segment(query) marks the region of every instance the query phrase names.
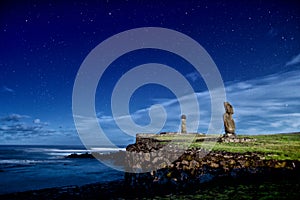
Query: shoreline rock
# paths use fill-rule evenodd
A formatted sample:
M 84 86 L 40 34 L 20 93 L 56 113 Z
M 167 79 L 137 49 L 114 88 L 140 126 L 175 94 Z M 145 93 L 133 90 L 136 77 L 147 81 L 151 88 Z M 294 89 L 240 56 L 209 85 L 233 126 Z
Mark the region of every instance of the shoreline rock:
M 76 158 L 83 159 L 81 158 L 87 159 L 85 158 L 94 159 L 94 156 L 90 153 L 76 154 L 78 153 L 73 153 L 64 157 L 67 158 L 73 158 L 71 159 L 75 158 L 78 159 Z
M 156 139 L 149 137 L 147 138 L 138 138 L 136 143 L 131 145 L 127 146 L 126 151 L 131 153 L 126 154 L 126 159 L 128 163 L 128 167 L 130 167 L 138 172 L 146 172 L 144 173 L 125 173 L 125 182 L 132 187 L 142 187 L 151 188 L 154 184 L 163 185 L 172 185 L 176 187 L 185 187 L 188 185 L 203 183 L 222 177 L 231 177 L 235 178 L 241 176 L 258 174 L 263 175 L 272 171 L 272 173 L 279 173 L 288 171 L 298 173 L 300 170 L 300 161 L 294 160 L 265 160 L 266 155 L 261 153 L 252 152 L 240 153 L 231 153 L 223 151 L 213 151 L 209 152 L 204 149 L 198 149 L 194 148 L 182 151 L 178 150 L 178 146 L 164 145 Z M 234 140 L 233 142 L 247 142 L 254 141 L 250 138 L 223 138 L 222 142 L 230 142 Z
M 170 184 L 181 187 L 184 187 L 188 185 L 208 182 L 220 177 L 236 177 L 253 174 L 258 174 L 262 175 L 269 173 L 292 171 L 299 173 L 300 169 L 300 162 L 298 161 L 285 160 L 281 161 L 273 160 L 266 160 L 262 159 L 262 155 L 255 153 L 248 153 L 242 154 L 238 153 L 218 152 L 211 152 L 203 158 L 196 158 L 197 152 L 191 150 L 183 154 L 179 159 L 164 167 L 155 171 L 140 174 L 138 173 L 125 173 L 125 181 L 130 185 L 134 187 L 144 185 L 149 188 L 153 184 L 165 185 Z M 158 157 L 157 160 L 161 160 Z M 139 165 L 143 167 L 143 164 Z

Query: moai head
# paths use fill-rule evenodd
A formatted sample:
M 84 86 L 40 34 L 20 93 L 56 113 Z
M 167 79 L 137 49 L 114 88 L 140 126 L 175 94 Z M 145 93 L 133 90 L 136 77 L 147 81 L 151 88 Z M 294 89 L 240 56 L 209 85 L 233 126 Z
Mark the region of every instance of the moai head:
M 232 105 L 228 102 L 224 102 L 224 106 L 226 113 L 230 114 L 234 114 L 234 111 Z

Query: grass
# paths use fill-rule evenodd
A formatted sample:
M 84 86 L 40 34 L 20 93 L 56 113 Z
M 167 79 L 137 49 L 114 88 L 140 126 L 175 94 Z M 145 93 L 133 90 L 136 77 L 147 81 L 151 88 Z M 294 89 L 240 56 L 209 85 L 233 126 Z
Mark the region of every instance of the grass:
M 200 135 L 195 136 L 191 135 L 158 135 L 154 136 L 154 138 L 164 143 L 168 143 L 169 142 L 183 145 L 188 143 L 192 147 L 200 148 L 204 148 L 216 151 L 225 151 L 234 153 L 238 153 L 255 152 L 260 153 L 264 155 L 266 159 L 285 160 L 300 160 L 300 133 L 288 133 L 284 134 L 260 135 L 247 136 L 239 135 L 240 138 L 246 137 L 255 138 L 256 140 L 255 142 L 233 143 L 219 143 L 206 141 L 204 142 L 196 142 L 196 140 L 217 137 L 217 135 L 212 135 L 208 136 Z

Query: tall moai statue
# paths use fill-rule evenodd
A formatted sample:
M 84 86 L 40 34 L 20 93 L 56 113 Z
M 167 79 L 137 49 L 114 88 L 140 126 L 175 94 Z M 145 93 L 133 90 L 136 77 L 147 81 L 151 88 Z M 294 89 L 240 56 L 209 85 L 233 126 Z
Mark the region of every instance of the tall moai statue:
M 228 102 L 224 102 L 224 104 L 225 112 L 223 116 L 225 132 L 225 136 L 231 137 L 235 137 L 236 136 L 235 131 L 235 123 L 232 117 L 232 116 L 234 113 L 234 111 L 232 105 Z
M 182 115 L 181 118 L 181 133 L 187 133 L 186 126 L 186 115 Z

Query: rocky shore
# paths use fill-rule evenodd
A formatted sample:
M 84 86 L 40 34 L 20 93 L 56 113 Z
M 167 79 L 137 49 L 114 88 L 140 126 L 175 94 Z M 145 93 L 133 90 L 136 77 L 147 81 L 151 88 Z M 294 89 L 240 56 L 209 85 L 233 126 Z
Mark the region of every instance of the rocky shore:
M 266 154 L 253 152 L 239 153 L 231 153 L 223 151 L 213 151 L 209 152 L 204 149 L 200 149 L 194 148 L 185 150 L 183 154 L 176 158 L 181 151 L 178 150 L 178 146 L 170 145 L 164 146 L 164 144 L 156 139 L 137 137 L 137 143 L 128 146 L 126 150 L 134 154 L 127 154 L 128 166 L 136 170 L 144 172 L 148 170 L 150 172 L 144 173 L 125 173 L 125 180 L 127 184 L 133 187 L 144 187 L 149 189 L 156 185 L 167 185 L 174 188 L 182 188 L 189 187 L 193 185 L 207 182 L 224 177 L 229 177 L 234 178 L 252 175 L 264 176 L 268 174 L 283 174 L 287 173 L 292 174 L 296 174 L 299 178 L 300 162 L 296 160 L 282 160 L 266 159 Z M 244 142 L 253 141 L 249 138 L 245 139 L 240 139 L 232 142 Z M 227 143 L 231 141 L 225 140 L 223 141 Z M 151 170 L 155 168 L 156 166 L 158 170 Z
M 104 183 L 91 184 L 83 186 L 73 186 L 54 188 L 0 195 L 0 199 L 109 199 L 223 199 L 258 199 L 262 198 L 277 199 L 298 199 L 300 196 L 300 163 L 299 159 L 294 160 L 288 159 L 270 159 L 269 153 L 255 152 L 234 153 L 225 151 L 208 151 L 203 148 L 189 148 L 185 150 L 177 143 L 170 143 L 166 140 L 163 142 L 156 138 L 138 136 L 135 144 L 128 145 L 125 152 L 115 152 L 111 154 L 73 154 L 66 157 L 66 159 L 87 159 L 99 156 L 104 160 L 112 159 L 137 172 L 145 172 L 143 173 L 125 173 L 123 180 Z M 220 141 L 225 144 L 253 142 L 254 140 L 250 138 L 243 138 L 235 139 L 231 138 L 230 140 L 225 139 Z

